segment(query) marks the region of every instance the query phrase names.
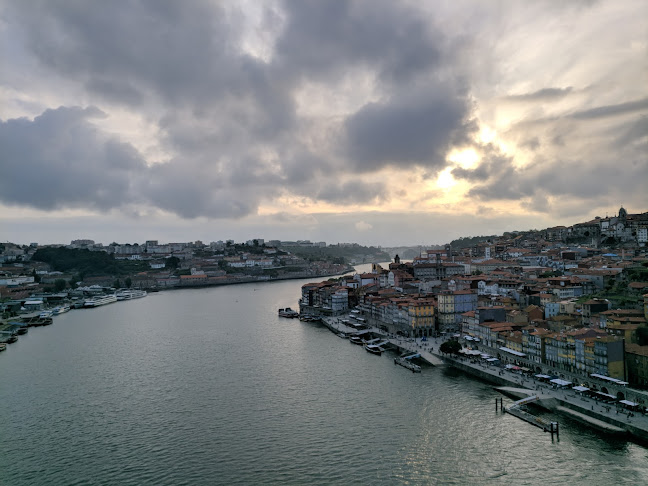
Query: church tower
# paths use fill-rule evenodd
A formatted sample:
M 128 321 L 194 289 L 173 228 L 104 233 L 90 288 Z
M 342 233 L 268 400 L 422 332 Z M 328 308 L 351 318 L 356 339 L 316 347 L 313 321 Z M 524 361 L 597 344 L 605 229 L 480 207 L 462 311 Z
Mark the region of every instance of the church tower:
M 627 212 L 622 206 L 619 210 L 618 217 L 621 221 L 625 221 L 627 217 Z

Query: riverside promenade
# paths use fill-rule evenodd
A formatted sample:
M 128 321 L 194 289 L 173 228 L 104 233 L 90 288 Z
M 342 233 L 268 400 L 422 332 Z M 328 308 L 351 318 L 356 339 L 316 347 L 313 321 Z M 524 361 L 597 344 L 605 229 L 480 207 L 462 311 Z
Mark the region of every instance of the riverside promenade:
M 494 388 L 499 392 L 516 400 L 528 396 L 537 395 L 540 399 L 532 404 L 549 411 L 565 415 L 572 419 L 604 432 L 627 435 L 644 443 L 648 443 L 648 416 L 638 412 L 631 412 L 615 404 L 609 404 L 587 397 L 568 388 L 563 389 L 557 388 L 534 377 L 525 376 L 514 371 L 483 363 L 479 360 L 461 357 L 440 356 L 445 363 L 472 375 L 501 386 Z M 432 340 L 431 347 L 437 350 L 442 341 L 439 337 Z
M 555 413 L 559 413 L 602 432 L 618 435 L 628 436 L 648 445 L 648 416 L 637 412 L 631 412 L 613 404 L 609 404 L 581 395 L 570 389 L 559 389 L 537 379 L 495 366 L 467 357 L 453 357 L 439 352 L 439 347 L 444 340 L 440 338 L 416 339 L 389 335 L 377 328 L 370 328 L 360 332 L 370 333 L 389 341 L 394 348 L 401 352 L 419 353 L 424 361 L 434 366 L 451 366 L 479 379 L 498 385 L 495 390 L 515 400 L 536 394 L 540 399 L 532 404 Z M 340 318 L 323 318 L 324 323 L 331 331 L 341 334 L 348 335 L 359 332 L 356 328 L 345 325 Z

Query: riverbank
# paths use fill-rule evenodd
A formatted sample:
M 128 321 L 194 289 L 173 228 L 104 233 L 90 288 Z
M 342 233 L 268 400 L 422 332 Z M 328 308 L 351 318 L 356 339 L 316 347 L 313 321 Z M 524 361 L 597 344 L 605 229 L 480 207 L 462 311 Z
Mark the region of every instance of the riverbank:
M 602 432 L 629 437 L 643 444 L 648 444 L 648 416 L 618 408 L 587 397 L 569 389 L 559 389 L 532 376 L 526 376 L 511 370 L 483 363 L 479 360 L 465 357 L 455 357 L 438 352 L 442 340 L 433 338 L 424 341 L 419 339 L 394 337 L 377 328 L 370 328 L 365 331 L 378 336 L 390 342 L 394 349 L 400 352 L 414 352 L 420 354 L 420 359 L 433 366 L 450 366 L 476 378 L 497 385 L 496 390 L 516 400 L 528 396 L 537 395 L 540 399 L 532 404 L 547 411 L 564 415 Z M 348 335 L 359 331 L 342 323 L 343 318 L 324 318 L 324 323 L 331 331 Z

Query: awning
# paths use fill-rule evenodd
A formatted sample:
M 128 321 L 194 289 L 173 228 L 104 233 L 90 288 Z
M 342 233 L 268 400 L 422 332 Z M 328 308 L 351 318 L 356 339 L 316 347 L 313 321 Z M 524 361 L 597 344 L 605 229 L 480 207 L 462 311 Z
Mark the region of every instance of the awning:
M 638 406 L 638 403 L 633 402 L 628 400 L 621 400 L 618 402 L 624 405 L 633 407 Z
M 524 353 L 522 353 L 506 347 L 500 347 L 499 349 L 502 351 L 509 353 L 515 356 L 521 357 L 525 357 L 527 355 Z
M 500 361 L 496 358 L 490 358 L 485 361 L 490 362 Z
M 581 386 L 575 386 L 571 389 L 579 392 L 583 392 L 591 390 L 587 387 Z
M 608 399 L 616 400 L 617 398 L 616 396 L 609 394 L 608 394 L 601 392 L 596 392 L 597 395 L 605 398 Z
M 550 376 L 542 374 L 536 374 L 535 377 L 543 379 L 547 379 L 551 378 Z
M 572 384 L 572 382 L 567 381 L 560 379 L 554 379 L 549 382 L 552 383 L 553 383 L 559 386 L 568 386 Z

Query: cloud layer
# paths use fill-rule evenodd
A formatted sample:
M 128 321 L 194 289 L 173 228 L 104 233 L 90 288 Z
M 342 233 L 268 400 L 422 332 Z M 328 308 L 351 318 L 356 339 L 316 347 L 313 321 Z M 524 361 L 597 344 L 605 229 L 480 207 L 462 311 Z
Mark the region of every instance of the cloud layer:
M 291 1 L 263 3 L 123 0 L 115 2 L 8 1 L 0 9 L 0 31 L 10 69 L 0 73 L 0 90 L 7 101 L 0 113 L 0 205 L 50 212 L 77 209 L 100 213 L 120 211 L 125 215 L 160 210 L 179 219 L 240 220 L 262 214 L 333 212 L 460 209 L 466 203 L 482 203 L 511 213 L 531 211 L 542 217 L 590 217 L 591 207 L 616 207 L 622 202 L 633 210 L 646 210 L 648 202 L 640 181 L 648 179 L 647 138 L 648 96 L 638 81 L 648 73 L 646 43 L 638 11 L 647 11 L 643 2 L 576 4 L 503 4 L 497 13 L 480 4 L 440 5 L 434 12 L 404 1 Z M 454 151 L 470 149 L 480 155 L 476 165 L 461 165 L 448 156 Z M 446 169 L 457 184 L 452 194 L 431 184 Z M 377 225 L 356 217 L 357 228 L 368 234 Z M 616 54 L 591 58 L 595 50 Z M 547 21 L 558 27 L 547 33 Z

